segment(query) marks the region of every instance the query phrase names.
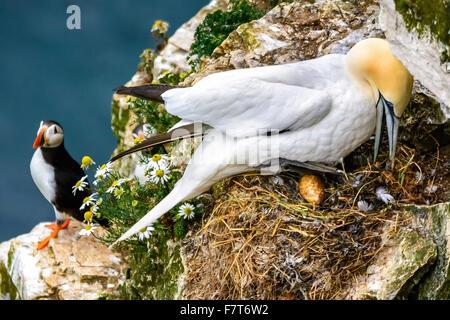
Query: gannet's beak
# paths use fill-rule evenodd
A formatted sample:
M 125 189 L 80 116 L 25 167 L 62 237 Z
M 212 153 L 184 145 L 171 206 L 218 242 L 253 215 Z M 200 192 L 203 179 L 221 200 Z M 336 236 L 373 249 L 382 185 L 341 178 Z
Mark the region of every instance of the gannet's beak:
M 387 127 L 389 144 L 389 154 L 391 162 L 394 159 L 395 155 L 397 139 L 399 122 L 399 118 L 395 114 L 394 109 L 394 105 L 389 101 L 384 98 L 380 92 L 377 106 L 376 131 L 374 153 L 374 161 L 375 163 L 378 154 L 381 138 L 381 134 L 383 130 L 383 118 L 385 118 Z

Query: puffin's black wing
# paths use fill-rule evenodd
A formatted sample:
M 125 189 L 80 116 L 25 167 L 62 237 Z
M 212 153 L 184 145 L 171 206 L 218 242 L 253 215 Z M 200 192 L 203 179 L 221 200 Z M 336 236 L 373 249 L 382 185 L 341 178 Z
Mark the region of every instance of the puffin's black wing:
M 48 163 L 54 167 L 55 173 L 55 181 L 56 187 L 55 194 L 55 198 L 52 203 L 58 211 L 66 213 L 80 221 L 84 221 L 84 213 L 90 209 L 80 210 L 83 200 L 91 195 L 89 182 L 85 180 L 88 184 L 83 191 L 76 190 L 75 196 L 73 193 L 73 186 L 86 175 L 78 163 L 73 159 L 65 149 L 63 145 L 55 148 L 42 149 L 44 157 Z M 108 224 L 108 221 L 104 219 L 98 219 L 97 222 L 104 226 Z

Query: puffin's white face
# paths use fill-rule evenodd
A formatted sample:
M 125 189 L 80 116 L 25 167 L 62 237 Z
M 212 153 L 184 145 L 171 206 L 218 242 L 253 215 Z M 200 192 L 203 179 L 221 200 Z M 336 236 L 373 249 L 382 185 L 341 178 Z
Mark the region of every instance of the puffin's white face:
M 38 130 L 36 139 L 34 143 L 33 148 L 40 148 L 38 147 L 47 148 L 54 148 L 59 146 L 63 143 L 64 137 L 64 133 L 62 127 L 57 123 L 53 121 L 42 121 Z

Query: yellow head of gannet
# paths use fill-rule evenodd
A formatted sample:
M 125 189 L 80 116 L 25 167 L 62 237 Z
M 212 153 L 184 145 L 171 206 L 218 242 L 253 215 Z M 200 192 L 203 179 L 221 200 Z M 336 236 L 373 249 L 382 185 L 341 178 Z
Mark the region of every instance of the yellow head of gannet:
M 405 67 L 392 53 L 386 40 L 382 39 L 373 38 L 361 41 L 354 46 L 347 54 L 347 65 L 351 74 L 355 77 L 361 88 L 371 94 L 377 102 L 377 116 L 374 161 L 376 159 L 378 152 L 383 124 L 383 118 L 385 115 L 388 132 L 390 156 L 391 161 L 395 155 L 395 148 L 397 139 L 398 125 L 398 118 L 402 115 L 410 100 L 413 84 L 413 77 Z

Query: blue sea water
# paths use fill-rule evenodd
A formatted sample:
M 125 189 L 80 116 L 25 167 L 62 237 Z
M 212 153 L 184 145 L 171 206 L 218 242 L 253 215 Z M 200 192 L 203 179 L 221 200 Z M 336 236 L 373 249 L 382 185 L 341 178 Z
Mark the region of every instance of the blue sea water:
M 0 5 L 0 146 L 0 242 L 27 232 L 40 221 L 54 221 L 53 209 L 40 193 L 31 178 L 29 165 L 33 152 L 32 146 L 41 120 L 55 120 L 61 123 L 65 132 L 65 146 L 74 159 L 80 161 L 82 156 L 89 155 L 99 164 L 106 162 L 115 147 L 116 141 L 110 126 L 112 89 L 128 81 L 136 70 L 139 60 L 139 54 L 146 48 L 155 47 L 150 35 L 150 30 L 155 20 L 160 19 L 170 22 L 169 36 L 183 23 L 193 16 L 209 0 L 73 0 L 69 1 L 55 0 L 1 0 Z M 81 8 L 81 30 L 70 30 L 66 27 L 67 7 L 74 4 Z

